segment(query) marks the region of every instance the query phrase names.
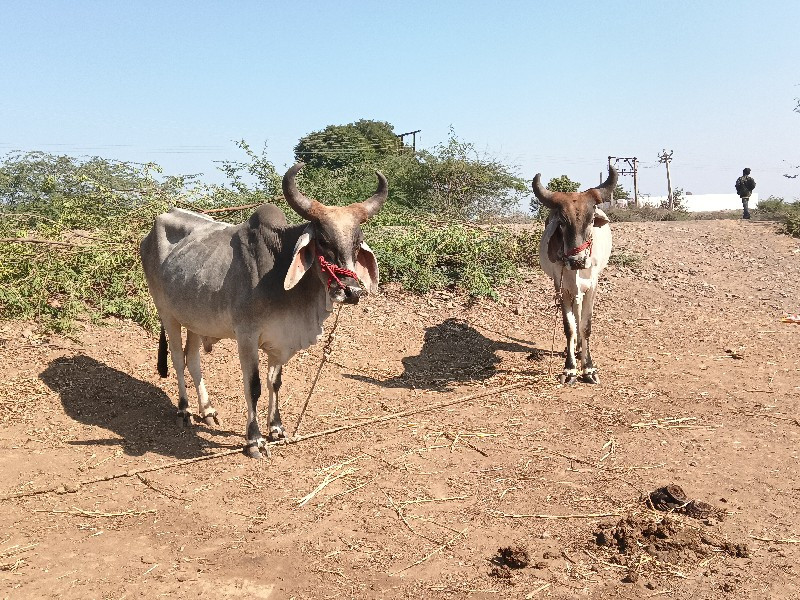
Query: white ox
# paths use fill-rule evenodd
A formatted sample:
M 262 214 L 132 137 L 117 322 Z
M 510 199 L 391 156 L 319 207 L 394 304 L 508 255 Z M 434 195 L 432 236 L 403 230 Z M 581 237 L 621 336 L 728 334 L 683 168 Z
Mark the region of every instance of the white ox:
M 560 377 L 562 383 L 574 383 L 579 375 L 575 353 L 580 353 L 581 363 L 580 379 L 588 383 L 599 383 L 599 378 L 591 357 L 589 345 L 593 307 L 599 274 L 607 264 L 612 250 L 612 237 L 608 218 L 597 205 L 611 200 L 617 180 L 617 171 L 611 166 L 607 180 L 600 186 L 581 192 L 567 193 L 550 191 L 542 186 L 539 173 L 534 177 L 532 188 L 539 201 L 551 211 L 540 245 L 540 263 L 545 273 L 552 278 L 560 298 L 566 342 L 564 371 Z
M 158 365 L 160 376 L 167 377 L 167 338 L 177 376 L 179 392 L 178 417 L 187 425 L 190 419 L 184 374 L 186 362 L 197 391 L 200 416 L 208 425 L 219 423 L 203 382 L 199 350 L 201 343 L 209 350 L 219 339 L 232 338 L 237 342 L 248 412 L 246 434 L 248 455 L 259 459 L 265 442 L 259 429 L 256 407 L 262 390 L 258 366 L 260 348 L 268 355 L 269 437 L 273 440 L 286 438 L 277 406 L 282 367 L 295 353 L 315 343 L 323 332 L 322 324 L 330 314 L 334 303 L 357 303 L 362 291 L 359 278 L 369 292 L 377 288 L 379 276 L 376 258 L 364 242 L 360 225 L 380 210 L 388 195 L 386 178 L 378 172 L 378 190 L 369 200 L 343 207 L 325 206 L 302 195 L 296 187 L 295 176 L 303 164 L 296 164 L 283 177 L 283 193 L 290 206 L 309 223 L 289 226 L 283 213 L 275 205 L 261 205 L 246 222 L 234 227 L 186 210 L 174 209 L 157 217 L 153 228 L 141 243 L 141 256 L 147 282 L 162 324 Z M 182 346 L 181 327 L 187 329 L 185 350 Z

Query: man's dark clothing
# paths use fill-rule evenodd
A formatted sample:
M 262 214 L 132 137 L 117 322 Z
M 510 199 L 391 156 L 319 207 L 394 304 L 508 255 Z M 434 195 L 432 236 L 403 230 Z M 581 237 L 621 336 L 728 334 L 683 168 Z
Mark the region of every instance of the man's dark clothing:
M 748 209 L 748 204 L 753 190 L 756 186 L 755 180 L 749 175 L 743 175 L 736 180 L 735 187 L 737 193 L 741 199 L 743 207 L 743 218 L 748 219 L 751 217 Z

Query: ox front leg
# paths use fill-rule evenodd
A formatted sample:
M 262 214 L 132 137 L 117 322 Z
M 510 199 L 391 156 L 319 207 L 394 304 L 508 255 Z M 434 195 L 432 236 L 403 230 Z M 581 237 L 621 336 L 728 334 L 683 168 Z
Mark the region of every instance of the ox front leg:
M 565 363 L 563 372 L 559 379 L 561 383 L 570 384 L 577 382 L 578 375 L 576 357 L 576 351 L 578 340 L 578 320 L 576 317 L 576 300 L 569 293 L 563 292 L 561 300 L 564 330 L 566 339 L 565 358 Z
M 207 426 L 219 425 L 219 420 L 217 414 L 210 401 L 202 374 L 200 354 L 201 337 L 196 333 L 187 330 L 187 335 L 185 351 L 186 361 L 195 386 L 198 398 L 199 416 Z
M 268 369 L 269 401 L 269 440 L 274 441 L 287 440 L 286 434 L 283 426 L 279 410 L 278 397 L 279 390 L 282 384 L 282 365 L 270 357 Z
M 265 444 L 265 440 L 261 433 L 257 419 L 257 404 L 261 394 L 261 382 L 258 367 L 258 345 L 257 340 L 237 337 L 238 352 L 243 376 L 245 396 L 247 405 L 247 427 L 246 431 L 247 443 L 245 453 L 252 458 L 262 458 L 261 448 L 265 449 L 267 456 L 269 456 L 269 451 Z
M 591 326 L 595 289 L 593 286 L 585 293 L 581 309 L 580 320 L 580 340 L 582 372 L 581 380 L 587 383 L 596 384 L 600 383 L 599 377 L 596 369 L 593 364 L 590 352 L 589 343 L 591 332 Z

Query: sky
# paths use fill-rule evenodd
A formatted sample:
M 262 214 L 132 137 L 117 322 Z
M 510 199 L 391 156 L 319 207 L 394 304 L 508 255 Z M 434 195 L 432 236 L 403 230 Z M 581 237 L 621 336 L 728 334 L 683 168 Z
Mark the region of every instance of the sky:
M 484 154 L 503 160 L 528 180 L 541 171 L 544 180 L 564 174 L 588 187 L 598 184 L 609 155 L 640 159 L 639 193 L 656 196 L 666 194 L 666 169 L 657 159 L 662 150 L 672 151 L 672 186 L 693 193 L 734 193 L 733 183 L 743 167 L 751 167 L 760 197 L 800 198 L 800 179 L 786 179 L 784 173 L 800 173 L 800 113 L 794 112 L 800 92 L 800 2 L 634 1 L 347 1 L 84 1 L 3 0 L 0 28 L 0 154 L 33 150 L 161 164 L 167 174 L 203 174 L 206 181 L 221 182 L 217 161 L 245 158 L 232 142 L 243 138 L 255 149 L 267 144 L 267 155 L 280 171 L 294 163 L 293 147 L 302 136 L 330 125 L 370 119 L 392 122 L 397 133 L 421 129 L 416 146 L 430 149 L 446 141 L 450 128 Z M 632 177 L 622 177 L 621 184 L 631 191 Z

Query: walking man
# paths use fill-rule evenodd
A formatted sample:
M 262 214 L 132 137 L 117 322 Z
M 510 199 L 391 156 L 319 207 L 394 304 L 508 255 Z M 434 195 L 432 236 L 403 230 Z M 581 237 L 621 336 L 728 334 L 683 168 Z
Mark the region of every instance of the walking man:
M 755 180 L 750 175 L 751 169 L 746 167 L 743 171 L 743 175 L 736 180 L 735 187 L 737 193 L 741 198 L 743 209 L 743 219 L 750 219 L 750 215 L 748 207 L 749 200 L 753 190 L 756 186 Z

